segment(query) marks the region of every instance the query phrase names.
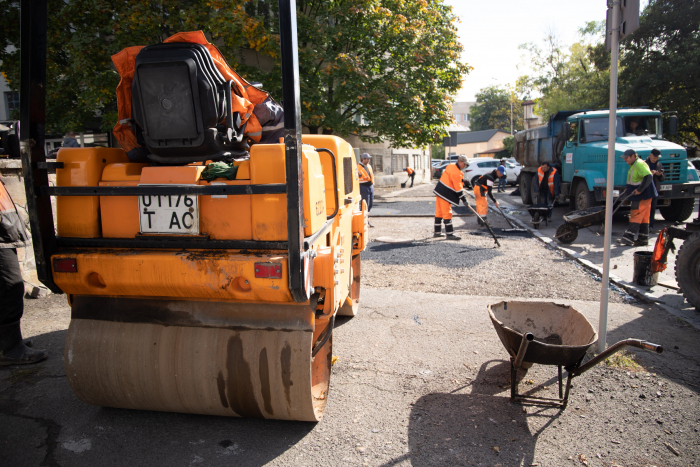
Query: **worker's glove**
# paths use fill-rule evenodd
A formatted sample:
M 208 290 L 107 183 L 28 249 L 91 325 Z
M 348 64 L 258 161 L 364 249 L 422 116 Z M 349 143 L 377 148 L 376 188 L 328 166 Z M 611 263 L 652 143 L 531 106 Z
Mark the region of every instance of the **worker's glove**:
M 466 207 L 468 205 L 467 200 L 465 196 L 463 196 L 460 199 L 463 203 Z

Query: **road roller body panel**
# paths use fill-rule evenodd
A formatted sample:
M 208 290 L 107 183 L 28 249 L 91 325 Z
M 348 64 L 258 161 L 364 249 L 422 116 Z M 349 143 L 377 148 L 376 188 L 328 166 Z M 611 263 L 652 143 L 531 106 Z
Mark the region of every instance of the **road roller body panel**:
M 285 138 L 278 144 L 245 144 L 239 114 L 231 112 L 231 81 L 222 81 L 211 65 L 208 49 L 185 41 L 150 47 L 141 76 L 137 63 L 133 92 L 134 115 L 129 124 L 143 132 L 153 158 L 135 161 L 121 148 L 66 148 L 59 150 L 56 161 L 47 163 L 35 122 L 44 103 L 41 97 L 24 90 L 32 110 L 24 115 L 22 139 L 34 138 L 39 144 L 24 144 L 22 155 L 29 212 L 39 279 L 53 291 L 67 293 L 71 308 L 71 321 L 66 339 L 65 362 L 70 387 L 83 402 L 100 406 L 219 415 L 317 421 L 322 417 L 330 382 L 334 316 L 356 314 L 360 290 L 360 255 L 368 241 L 367 218 L 360 196 L 355 152 L 344 139 L 327 135 L 301 135 L 294 6 L 289 2 L 280 2 Z M 229 159 L 236 176 L 206 180 L 202 177 L 209 162 Z M 21 79 L 28 82 L 46 77 L 34 74 L 42 59 L 40 52 Z M 183 99 L 191 99 L 180 121 L 170 113 Z M 47 171 L 56 169 L 56 186 L 49 186 Z M 56 231 L 51 210 L 51 196 L 56 198 Z M 169 80 L 183 80 L 184 86 L 159 86 Z M 250 156 L 235 160 L 242 147 Z M 211 95 L 215 100 L 201 104 L 196 101 Z M 182 126 L 182 140 L 171 127 Z M 45 31 L 32 30 L 32 34 L 45 37 Z M 190 73 L 181 74 L 183 62 Z

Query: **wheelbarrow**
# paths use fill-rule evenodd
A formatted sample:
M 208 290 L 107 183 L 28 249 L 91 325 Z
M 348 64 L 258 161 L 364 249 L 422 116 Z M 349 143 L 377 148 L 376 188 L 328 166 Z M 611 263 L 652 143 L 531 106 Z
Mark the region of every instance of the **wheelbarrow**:
M 497 334 L 511 357 L 511 402 L 522 402 L 567 408 L 572 378 L 582 374 L 625 347 L 630 346 L 659 353 L 664 351 L 661 346 L 637 339 L 627 339 L 616 343 L 603 352 L 582 365 L 585 356 L 589 348 L 597 342 L 598 335 L 585 316 L 570 306 L 546 302 L 501 302 L 488 307 L 489 314 Z M 534 363 L 546 365 L 556 365 L 558 369 L 559 398 L 548 398 L 520 395 L 518 391 L 518 369 L 526 372 Z M 565 391 L 563 387 L 562 368 L 568 372 Z
M 596 224 L 601 223 L 601 227 L 596 231 L 596 235 L 600 235 L 605 222 L 605 206 L 595 206 L 588 209 L 574 211 L 570 212 L 563 216 L 565 223 L 559 226 L 556 231 L 554 238 L 564 244 L 569 244 L 575 241 L 578 235 L 578 230 Z M 616 206 L 613 211 L 613 216 L 629 196 L 629 194 L 619 199 Z
M 531 216 L 531 222 L 536 230 L 538 229 L 541 222 L 544 221 L 546 226 L 548 226 L 548 218 L 549 212 L 553 207 L 545 203 L 538 203 L 528 207 L 527 209 Z

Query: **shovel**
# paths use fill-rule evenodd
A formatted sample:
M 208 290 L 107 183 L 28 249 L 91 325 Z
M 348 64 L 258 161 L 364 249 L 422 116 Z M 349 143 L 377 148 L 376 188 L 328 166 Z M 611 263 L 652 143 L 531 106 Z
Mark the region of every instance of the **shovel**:
M 526 229 L 520 228 L 513 224 L 511 220 L 508 218 L 500 207 L 501 206 L 497 206 L 497 207 L 501 214 L 506 220 L 507 222 L 511 227 L 511 229 L 502 229 L 503 232 L 526 232 Z
M 486 226 L 493 237 L 497 246 L 499 247 L 501 246 L 495 234 L 487 222 L 474 210 L 468 202 L 467 201 L 466 205 L 477 217 L 482 223 Z

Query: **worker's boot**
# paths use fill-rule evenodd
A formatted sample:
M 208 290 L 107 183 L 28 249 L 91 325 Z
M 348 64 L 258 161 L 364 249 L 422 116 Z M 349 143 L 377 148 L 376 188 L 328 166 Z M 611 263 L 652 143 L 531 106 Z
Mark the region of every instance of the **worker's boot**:
M 442 231 L 442 223 L 443 219 L 438 217 L 435 217 L 434 226 L 434 237 L 441 237 L 443 236 Z
M 446 239 L 451 240 L 460 240 L 460 237 L 454 235 L 454 228 L 451 219 L 449 219 L 445 220 Z
M 48 354 L 46 350 L 36 350 L 26 346 L 23 341 L 20 326 L 20 321 L 6 325 L 0 326 L 0 366 L 2 366 L 37 363 L 47 358 Z
M 641 224 L 639 234 L 637 239 L 634 243 L 635 246 L 649 246 L 649 224 Z
M 640 230 L 640 223 L 630 223 L 626 231 L 621 238 L 617 240 L 617 243 L 624 246 L 630 246 L 634 245 L 635 237 Z M 647 233 L 647 241 L 648 239 L 648 231 Z
M 481 219 L 483 219 L 483 222 L 480 222 L 480 225 L 485 226 L 487 222 L 487 216 L 481 216 Z

